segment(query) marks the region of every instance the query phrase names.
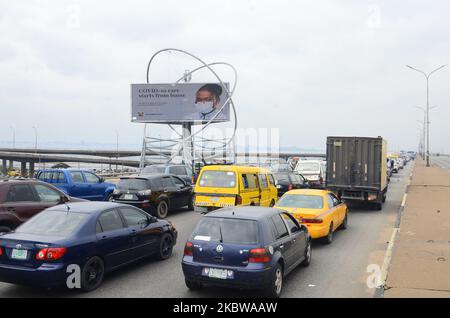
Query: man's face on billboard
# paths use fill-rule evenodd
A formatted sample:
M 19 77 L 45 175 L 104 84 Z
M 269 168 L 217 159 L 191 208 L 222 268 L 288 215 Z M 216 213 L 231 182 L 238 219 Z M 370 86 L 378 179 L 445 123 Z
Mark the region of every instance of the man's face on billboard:
M 207 90 L 201 90 L 196 93 L 196 103 L 203 103 L 212 102 L 214 107 L 217 106 L 217 100 L 212 92 L 211 92 Z

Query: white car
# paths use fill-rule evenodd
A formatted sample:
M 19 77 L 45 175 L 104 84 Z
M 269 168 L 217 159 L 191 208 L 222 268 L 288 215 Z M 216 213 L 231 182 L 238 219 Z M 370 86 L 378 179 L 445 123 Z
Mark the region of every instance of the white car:
M 295 171 L 302 175 L 306 179 L 308 180 L 310 184 L 314 187 L 325 187 L 326 169 L 326 161 L 322 160 L 299 160 L 295 168 Z

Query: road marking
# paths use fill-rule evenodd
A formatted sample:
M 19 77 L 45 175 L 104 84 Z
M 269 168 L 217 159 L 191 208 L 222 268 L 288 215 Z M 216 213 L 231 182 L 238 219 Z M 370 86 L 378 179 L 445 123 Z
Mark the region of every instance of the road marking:
M 401 207 L 405 207 L 407 195 L 407 193 L 405 193 L 403 197 L 402 204 L 401 202 Z
M 392 257 L 392 253 L 394 245 L 395 240 L 399 230 L 399 228 L 394 228 L 387 248 L 384 260 L 381 271 L 381 286 L 378 287 L 382 288 L 386 283 L 388 271 Z
M 407 192 L 413 176 L 414 166 L 410 174 L 410 177 L 407 182 L 405 192 L 399 209 L 396 223 L 394 226 L 391 237 L 388 244 L 383 263 L 381 270 L 381 275 L 380 286 L 377 287 L 375 291 L 374 297 L 383 297 L 384 292 L 384 288 L 386 287 L 388 272 L 390 265 L 392 257 L 394 244 L 395 244 L 395 240 L 400 230 L 400 222 L 406 203 L 407 196 Z

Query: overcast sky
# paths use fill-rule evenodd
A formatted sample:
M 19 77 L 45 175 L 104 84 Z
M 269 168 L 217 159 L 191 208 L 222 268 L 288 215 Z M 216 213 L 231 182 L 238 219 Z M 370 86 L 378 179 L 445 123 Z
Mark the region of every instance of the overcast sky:
M 384 136 L 388 141 L 390 149 L 417 149 L 420 123 L 424 115 L 413 106 L 424 106 L 426 102 L 425 80 L 423 75 L 406 68 L 405 63 L 429 71 L 450 61 L 449 21 L 450 1 L 324 1 L 264 1 L 260 0 L 208 1 L 80 1 L 24 1 L 0 0 L 0 137 L 3 145 L 12 139 L 12 125 L 15 129 L 17 142 L 34 142 L 33 125 L 38 128 L 39 143 L 80 144 L 102 143 L 115 144 L 117 129 L 121 144 L 141 144 L 142 125 L 130 123 L 130 83 L 144 83 L 148 59 L 157 50 L 170 47 L 188 50 L 208 62 L 223 61 L 233 64 L 238 69 L 239 79 L 234 98 L 241 128 L 279 128 L 281 146 L 324 149 L 326 135 L 347 135 Z M 431 151 L 450 151 L 450 94 L 449 90 L 450 70 L 450 65 L 430 77 L 430 104 L 439 106 L 431 112 Z M 161 55 L 151 75 L 153 82 L 170 82 L 178 78 L 185 69 L 192 69 L 196 64 L 177 54 Z M 211 76 L 203 72 L 192 81 L 211 80 Z M 225 80 L 232 81 L 230 71 L 219 69 Z

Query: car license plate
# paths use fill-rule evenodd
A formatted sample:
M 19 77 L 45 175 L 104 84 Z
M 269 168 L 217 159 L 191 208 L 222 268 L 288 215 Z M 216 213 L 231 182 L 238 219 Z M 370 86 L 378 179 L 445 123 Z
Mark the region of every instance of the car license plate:
M 133 194 L 125 194 L 124 197 L 125 200 L 133 200 L 134 196 Z
M 26 260 L 28 255 L 27 250 L 25 250 L 13 249 L 12 251 L 11 258 L 13 259 L 22 260 Z
M 202 274 L 211 278 L 224 279 L 233 279 L 234 277 L 234 273 L 232 270 L 213 268 L 204 268 Z
M 210 200 L 210 202 L 218 202 L 219 201 L 219 197 L 211 197 Z

